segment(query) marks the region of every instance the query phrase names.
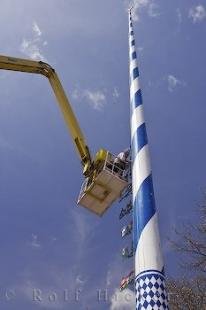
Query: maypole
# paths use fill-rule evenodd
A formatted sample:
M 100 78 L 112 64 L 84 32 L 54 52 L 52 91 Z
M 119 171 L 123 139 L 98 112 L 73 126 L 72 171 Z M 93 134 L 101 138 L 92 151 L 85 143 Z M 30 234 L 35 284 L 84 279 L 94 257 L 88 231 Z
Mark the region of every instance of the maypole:
M 129 11 L 129 48 L 130 70 L 130 94 L 131 116 L 131 138 L 132 160 L 132 180 L 133 202 L 133 242 L 135 261 L 135 278 L 136 300 L 136 309 L 168 309 L 168 301 L 165 287 L 164 266 L 160 242 L 157 214 L 155 206 L 152 176 L 148 146 L 148 142 L 145 123 L 143 112 L 142 96 L 139 81 L 139 73 L 132 20 L 131 9 Z

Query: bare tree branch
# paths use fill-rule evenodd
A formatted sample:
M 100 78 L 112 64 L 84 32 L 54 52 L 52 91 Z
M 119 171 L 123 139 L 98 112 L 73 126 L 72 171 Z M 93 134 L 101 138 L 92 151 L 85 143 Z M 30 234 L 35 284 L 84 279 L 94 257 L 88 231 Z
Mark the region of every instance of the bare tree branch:
M 174 250 L 184 255 L 185 267 L 187 269 L 191 268 L 196 271 L 198 271 L 202 273 L 206 273 L 206 206 L 202 206 L 201 209 L 202 216 L 200 218 L 200 224 L 196 225 L 186 224 L 188 225 L 183 225 L 183 229 L 180 231 L 175 228 L 175 233 L 177 237 L 176 241 L 169 239 L 170 243 Z

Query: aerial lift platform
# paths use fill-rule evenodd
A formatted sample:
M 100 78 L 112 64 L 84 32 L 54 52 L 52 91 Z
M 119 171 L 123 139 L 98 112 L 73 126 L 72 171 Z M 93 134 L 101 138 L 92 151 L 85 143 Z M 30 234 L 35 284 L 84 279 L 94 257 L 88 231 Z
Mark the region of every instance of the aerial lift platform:
M 102 149 L 96 155 L 96 160 L 100 159 L 100 168 L 98 172 L 94 176 L 91 181 L 89 177 L 85 179 L 82 185 L 77 203 L 89 209 L 98 215 L 102 216 L 104 213 L 118 197 L 120 197 L 122 192 L 127 186 L 127 178 L 124 171 L 115 163 L 115 156 L 108 152 Z
M 49 81 L 68 127 L 83 167 L 83 174 L 85 178 L 81 188 L 77 203 L 101 217 L 107 209 L 111 206 L 114 201 L 118 199 L 123 191 L 128 185 L 124 170 L 121 169 L 115 161 L 115 156 L 103 149 L 100 149 L 93 158 L 92 158 L 84 137 L 74 113 L 64 90 L 56 72 L 50 65 L 41 61 L 36 61 L 5 56 L 0 56 L 0 69 L 30 73 L 40 74 L 48 78 Z

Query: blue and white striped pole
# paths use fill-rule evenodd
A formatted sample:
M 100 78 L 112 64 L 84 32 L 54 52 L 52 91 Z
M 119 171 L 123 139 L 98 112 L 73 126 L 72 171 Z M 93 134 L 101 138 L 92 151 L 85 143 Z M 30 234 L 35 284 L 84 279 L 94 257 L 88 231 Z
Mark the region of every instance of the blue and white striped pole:
M 129 46 L 130 68 L 130 91 L 131 113 L 131 137 L 132 159 L 132 180 L 133 202 L 133 240 L 135 260 L 135 277 L 136 299 L 136 310 L 145 309 L 149 310 L 156 309 L 168 309 L 168 301 L 165 286 L 164 267 L 160 242 L 157 214 L 155 205 L 152 176 L 148 147 L 148 142 L 144 117 L 141 91 L 139 83 L 139 74 L 132 21 L 131 8 L 129 11 Z

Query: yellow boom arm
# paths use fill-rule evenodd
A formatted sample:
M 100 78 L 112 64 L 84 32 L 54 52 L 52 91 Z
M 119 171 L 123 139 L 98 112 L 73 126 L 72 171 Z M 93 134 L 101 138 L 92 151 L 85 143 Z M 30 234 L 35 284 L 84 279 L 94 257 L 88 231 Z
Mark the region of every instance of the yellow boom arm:
M 4 56 L 0 56 L 0 69 L 7 70 L 25 72 L 30 73 L 34 73 L 43 75 L 47 77 L 53 90 L 67 125 L 70 131 L 73 140 L 81 159 L 82 164 L 84 168 L 83 171 L 84 174 L 87 175 L 89 174 L 92 167 L 92 163 L 90 153 L 84 137 L 77 120 L 72 109 L 68 99 L 62 86 L 57 74 L 53 68 L 48 64 L 41 61 L 35 61 Z
M 121 194 L 128 184 L 126 178 L 125 180 L 124 172 L 115 162 L 115 158 L 111 153 L 101 148 L 95 155 L 94 159 L 91 159 L 90 152 L 76 118 L 56 72 L 49 64 L 39 61 L 40 62 L 35 61 L 4 56 L 0 56 L 0 69 L 23 72 L 39 74 L 43 75 L 48 78 L 66 122 L 79 155 L 83 166 L 83 173 L 86 178 L 83 183 L 78 200 L 78 204 L 79 204 L 96 214 L 103 215 L 104 213 Z

